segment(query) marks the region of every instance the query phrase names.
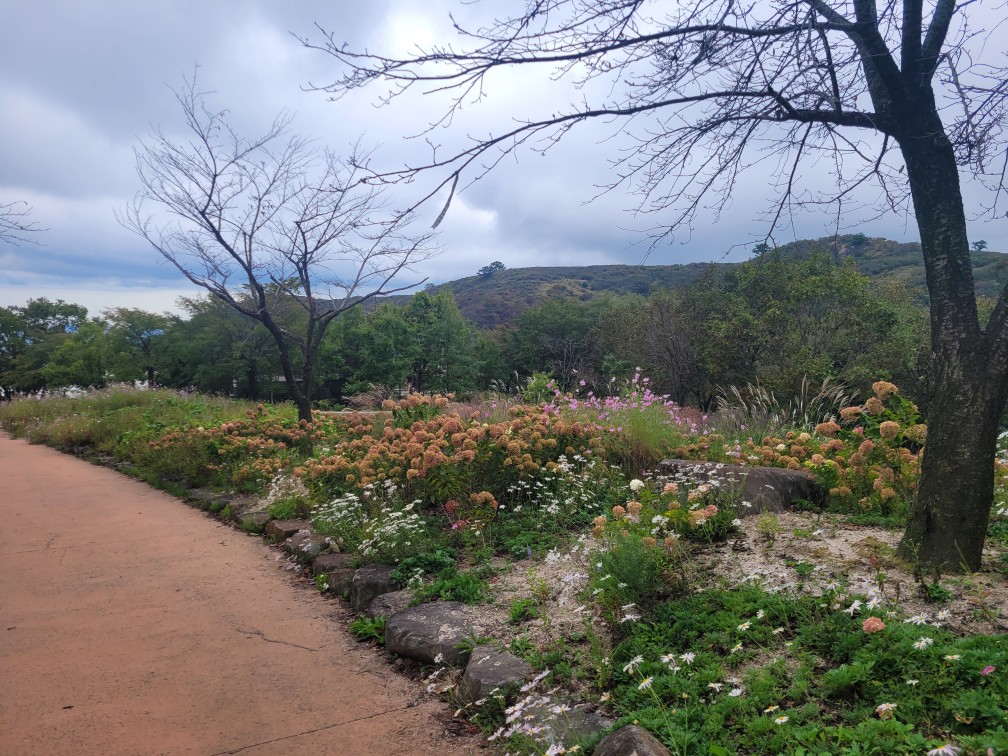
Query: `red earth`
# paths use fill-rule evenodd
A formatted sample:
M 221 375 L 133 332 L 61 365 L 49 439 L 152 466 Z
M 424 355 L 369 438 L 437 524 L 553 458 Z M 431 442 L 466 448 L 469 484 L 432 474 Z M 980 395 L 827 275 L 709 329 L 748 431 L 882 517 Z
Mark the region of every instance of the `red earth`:
M 417 684 L 395 674 L 380 657 L 349 638 L 330 601 L 295 584 L 275 550 L 140 482 L 55 451 L 0 436 L 0 754 L 470 754 L 479 748 L 473 739 L 452 737 L 445 730 L 444 705 L 426 696 Z

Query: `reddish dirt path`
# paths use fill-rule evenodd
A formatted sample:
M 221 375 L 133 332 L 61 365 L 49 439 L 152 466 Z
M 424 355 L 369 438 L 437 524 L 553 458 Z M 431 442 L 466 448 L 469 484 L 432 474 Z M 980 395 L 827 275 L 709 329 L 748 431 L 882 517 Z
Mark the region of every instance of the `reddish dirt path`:
M 313 592 L 296 588 L 270 548 L 141 483 L 71 457 L 0 435 L 0 754 L 446 754 L 472 752 L 474 744 L 439 737 L 444 729 L 435 718 L 444 706 L 420 697 L 418 687 L 393 673 L 386 664 L 354 643 L 332 616 L 333 607 Z

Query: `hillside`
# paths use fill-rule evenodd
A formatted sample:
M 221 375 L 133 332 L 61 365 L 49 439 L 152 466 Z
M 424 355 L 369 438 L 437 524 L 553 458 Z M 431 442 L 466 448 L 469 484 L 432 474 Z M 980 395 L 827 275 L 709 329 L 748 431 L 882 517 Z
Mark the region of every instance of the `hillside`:
M 919 243 L 902 243 L 880 238 L 870 238 L 860 234 L 837 237 L 827 237 L 816 240 L 803 240 L 783 246 L 774 251 L 785 256 L 792 255 L 806 258 L 813 248 L 829 250 L 841 259 L 851 258 L 859 272 L 873 278 L 900 282 L 921 293 L 922 298 L 926 299 L 925 272 Z M 1008 255 L 996 252 L 971 253 L 977 295 L 981 297 L 997 297 L 1001 289 L 1008 280 Z
M 685 285 L 697 279 L 713 263 L 693 263 L 680 265 L 606 265 L 575 267 L 538 267 L 505 269 L 488 276 L 474 275 L 431 287 L 435 292 L 447 288 L 453 292 L 461 314 L 481 328 L 511 324 L 527 308 L 551 298 L 571 297 L 583 300 L 606 294 L 647 294 L 653 289 Z M 768 253 L 805 258 L 814 248 L 830 251 L 838 259 L 850 258 L 861 273 L 879 280 L 901 282 L 919 293 L 923 301 L 927 296 L 923 263 L 919 244 L 899 242 L 857 234 L 799 241 L 782 246 Z M 995 297 L 1008 279 L 1008 255 L 995 252 L 972 253 L 977 295 Z M 399 295 L 381 301 L 405 302 L 409 295 Z M 735 263 L 718 263 L 717 268 L 730 268 Z

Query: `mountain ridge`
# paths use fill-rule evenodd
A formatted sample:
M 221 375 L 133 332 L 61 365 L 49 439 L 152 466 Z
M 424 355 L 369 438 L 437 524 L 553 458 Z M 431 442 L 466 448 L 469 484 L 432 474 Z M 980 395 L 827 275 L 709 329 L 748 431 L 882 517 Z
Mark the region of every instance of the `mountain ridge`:
M 669 265 L 607 265 L 505 268 L 488 275 L 474 275 L 426 287 L 432 293 L 451 289 L 461 314 L 479 327 L 484 329 L 513 324 L 523 311 L 550 298 L 569 297 L 586 300 L 597 296 L 631 294 L 647 295 L 652 290 L 687 285 L 710 269 L 727 270 L 742 263 L 701 262 Z M 765 256 L 805 258 L 815 250 L 825 251 L 838 261 L 850 259 L 858 271 L 879 282 L 893 282 L 908 286 L 923 302 L 927 300 L 923 260 L 919 242 L 901 242 L 855 234 L 796 241 L 764 252 Z M 1008 254 L 985 251 L 971 253 L 977 297 L 996 297 L 1008 279 Z M 396 295 L 371 301 L 403 303 L 412 295 Z

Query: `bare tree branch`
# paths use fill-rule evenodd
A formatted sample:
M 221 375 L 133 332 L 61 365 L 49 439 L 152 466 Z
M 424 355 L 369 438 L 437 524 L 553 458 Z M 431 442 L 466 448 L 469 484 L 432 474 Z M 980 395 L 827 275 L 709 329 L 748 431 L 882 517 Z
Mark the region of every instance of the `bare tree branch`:
M 302 418 L 309 419 L 316 358 L 327 326 L 344 311 L 368 299 L 414 287 L 424 281 L 395 286 L 393 279 L 433 253 L 430 234 L 408 235 L 409 214 L 389 213 L 382 203 L 381 188 L 367 185 L 359 167 L 367 158 L 358 150 L 345 161 L 331 153 L 310 150 L 305 140 L 287 135 L 289 118 L 281 115 L 262 136 L 249 140 L 234 134 L 221 111 L 209 110 L 193 76 L 176 94 L 192 138 L 177 143 L 158 130 L 135 150 L 137 171 L 142 187 L 133 204 L 120 215 L 120 222 L 149 241 L 154 250 L 187 278 L 239 312 L 262 323 L 275 339 L 288 385 Z M 299 319 L 288 316 L 291 309 L 301 311 Z
M 31 212 L 31 207 L 25 201 L 12 201 L 8 202 L 0 202 L 0 241 L 16 245 L 24 243 L 31 244 L 38 244 L 36 240 L 30 238 L 30 234 L 38 233 L 45 230 L 29 219 Z

